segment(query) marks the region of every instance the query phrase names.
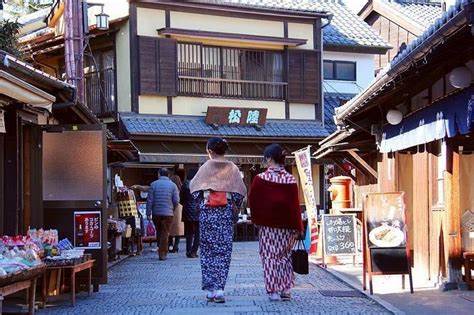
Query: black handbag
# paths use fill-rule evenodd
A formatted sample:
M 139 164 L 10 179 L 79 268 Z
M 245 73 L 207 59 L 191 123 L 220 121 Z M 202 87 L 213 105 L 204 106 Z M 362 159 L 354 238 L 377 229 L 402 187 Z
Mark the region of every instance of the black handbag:
M 309 269 L 308 254 L 305 248 L 304 241 L 299 239 L 294 249 L 293 249 L 291 254 L 292 260 L 293 271 L 299 274 L 307 274 L 309 273 Z

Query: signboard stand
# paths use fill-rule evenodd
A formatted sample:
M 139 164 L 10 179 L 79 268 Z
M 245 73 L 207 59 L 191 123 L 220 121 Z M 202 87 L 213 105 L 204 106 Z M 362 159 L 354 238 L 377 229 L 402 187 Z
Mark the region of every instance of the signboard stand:
M 373 288 L 372 275 L 402 275 L 402 288 L 405 289 L 405 275 L 409 275 L 410 291 L 413 294 L 413 285 L 411 269 L 411 263 L 409 246 L 407 236 L 407 222 L 405 214 L 404 192 L 391 192 L 389 193 L 371 193 L 367 194 L 364 200 L 363 241 L 363 289 L 366 290 L 367 284 L 366 276 L 368 275 L 369 279 L 369 286 L 370 294 L 373 294 Z
M 354 214 L 326 214 L 322 216 L 321 232 L 322 234 L 322 258 L 323 266 L 326 267 L 326 256 L 336 256 L 347 255 L 355 257 L 357 253 L 356 230 L 356 219 Z

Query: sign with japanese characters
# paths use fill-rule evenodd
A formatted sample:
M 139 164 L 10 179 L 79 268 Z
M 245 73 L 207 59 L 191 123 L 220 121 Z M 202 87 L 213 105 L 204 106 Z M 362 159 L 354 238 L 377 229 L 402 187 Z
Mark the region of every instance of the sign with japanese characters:
M 367 228 L 368 246 L 372 248 L 377 247 L 383 248 L 394 247 L 402 247 L 406 246 L 406 235 L 405 212 L 405 207 L 403 197 L 403 193 L 386 193 L 384 194 L 371 194 L 367 196 L 365 211 Z
M 4 111 L 0 109 L 0 133 L 6 133 L 5 120 L 4 115 Z
M 227 107 L 208 107 L 207 112 L 206 119 L 206 123 L 212 125 L 212 124 L 221 125 L 253 125 L 264 126 L 266 121 L 267 112 L 268 110 L 264 108 L 249 108 Z
M 407 237 L 407 225 L 405 213 L 404 192 L 387 192 L 385 193 L 369 193 L 365 196 L 363 210 L 364 218 L 363 222 L 364 234 L 364 275 L 369 272 L 369 275 L 400 274 L 408 274 L 410 278 L 410 289 L 413 294 L 410 258 L 410 252 Z M 372 294 L 372 283 L 370 287 Z
M 74 245 L 76 248 L 91 249 L 101 249 L 101 215 L 100 211 L 74 211 Z
M 333 215 L 327 214 L 322 216 L 322 219 L 324 250 L 325 255 L 355 255 L 357 250 L 356 245 L 356 226 L 355 215 L 351 214 L 337 214 Z
M 296 163 L 303 193 L 306 207 L 306 213 L 308 220 L 308 224 L 310 231 L 310 244 L 309 253 L 311 254 L 316 253 L 318 244 L 319 234 L 317 219 L 317 210 L 312 173 L 312 168 L 310 146 L 295 152 L 294 153 Z

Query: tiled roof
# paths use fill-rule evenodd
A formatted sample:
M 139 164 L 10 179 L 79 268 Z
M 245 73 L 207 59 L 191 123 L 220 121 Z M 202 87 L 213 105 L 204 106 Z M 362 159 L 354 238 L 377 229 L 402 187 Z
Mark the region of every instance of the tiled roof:
M 220 126 L 216 129 L 205 123 L 205 117 L 193 116 L 172 116 L 154 115 L 132 114 L 121 114 L 121 120 L 130 135 L 157 135 L 196 136 L 252 137 L 273 137 L 296 138 L 323 138 L 329 134 L 321 124 L 311 121 L 267 120 L 266 124 L 258 130 L 251 126 Z
M 407 19 L 412 21 L 420 25 L 425 29 L 435 22 L 436 19 L 440 17 L 442 13 L 441 4 L 438 2 L 429 2 L 401 0 L 383 0 L 383 2 L 400 13 Z
M 326 130 L 330 133 L 334 132 L 336 129 L 336 127 L 333 116 L 335 115 L 335 108 L 341 106 L 341 101 L 347 101 L 351 99 L 355 94 L 328 93 L 324 93 L 324 121 Z
M 331 22 L 323 31 L 323 42 L 327 45 L 358 47 L 380 48 L 385 49 L 392 47 L 381 37 L 366 23 L 358 16 L 350 11 L 340 0 L 241 0 L 210 0 L 210 2 L 217 3 L 256 7 L 273 8 L 277 8 L 309 12 L 326 12 L 334 15 Z
M 443 13 L 433 24 L 429 26 L 427 30 L 408 45 L 406 49 L 395 57 L 383 70 L 379 72 L 377 76 L 366 89 L 362 91 L 347 103 L 337 109 L 336 114 L 337 120 L 342 121 L 364 106 L 368 100 L 375 93 L 383 88 L 385 84 L 393 78 L 401 66 L 409 62 L 411 63 L 415 61 L 414 55 L 424 56 L 435 44 L 444 41 L 442 31 L 444 26 L 451 22 L 454 29 L 459 29 L 466 26 L 466 24 L 462 24 L 457 25 L 453 20 L 461 16 L 464 10 L 464 7 L 470 4 L 472 0 L 458 0 L 454 6 L 450 6 L 448 11 Z M 392 72 L 391 77 L 387 76 L 389 72 Z

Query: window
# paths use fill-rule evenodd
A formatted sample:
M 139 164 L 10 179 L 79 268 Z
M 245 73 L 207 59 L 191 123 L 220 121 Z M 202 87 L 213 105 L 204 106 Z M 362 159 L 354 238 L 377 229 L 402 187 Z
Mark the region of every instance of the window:
M 340 61 L 324 60 L 324 79 L 329 80 L 356 81 L 356 63 L 348 61 Z
M 189 95 L 222 96 L 236 98 L 285 99 L 286 84 L 283 80 L 283 52 L 267 51 L 212 46 L 190 43 L 178 43 L 178 67 L 179 93 Z

